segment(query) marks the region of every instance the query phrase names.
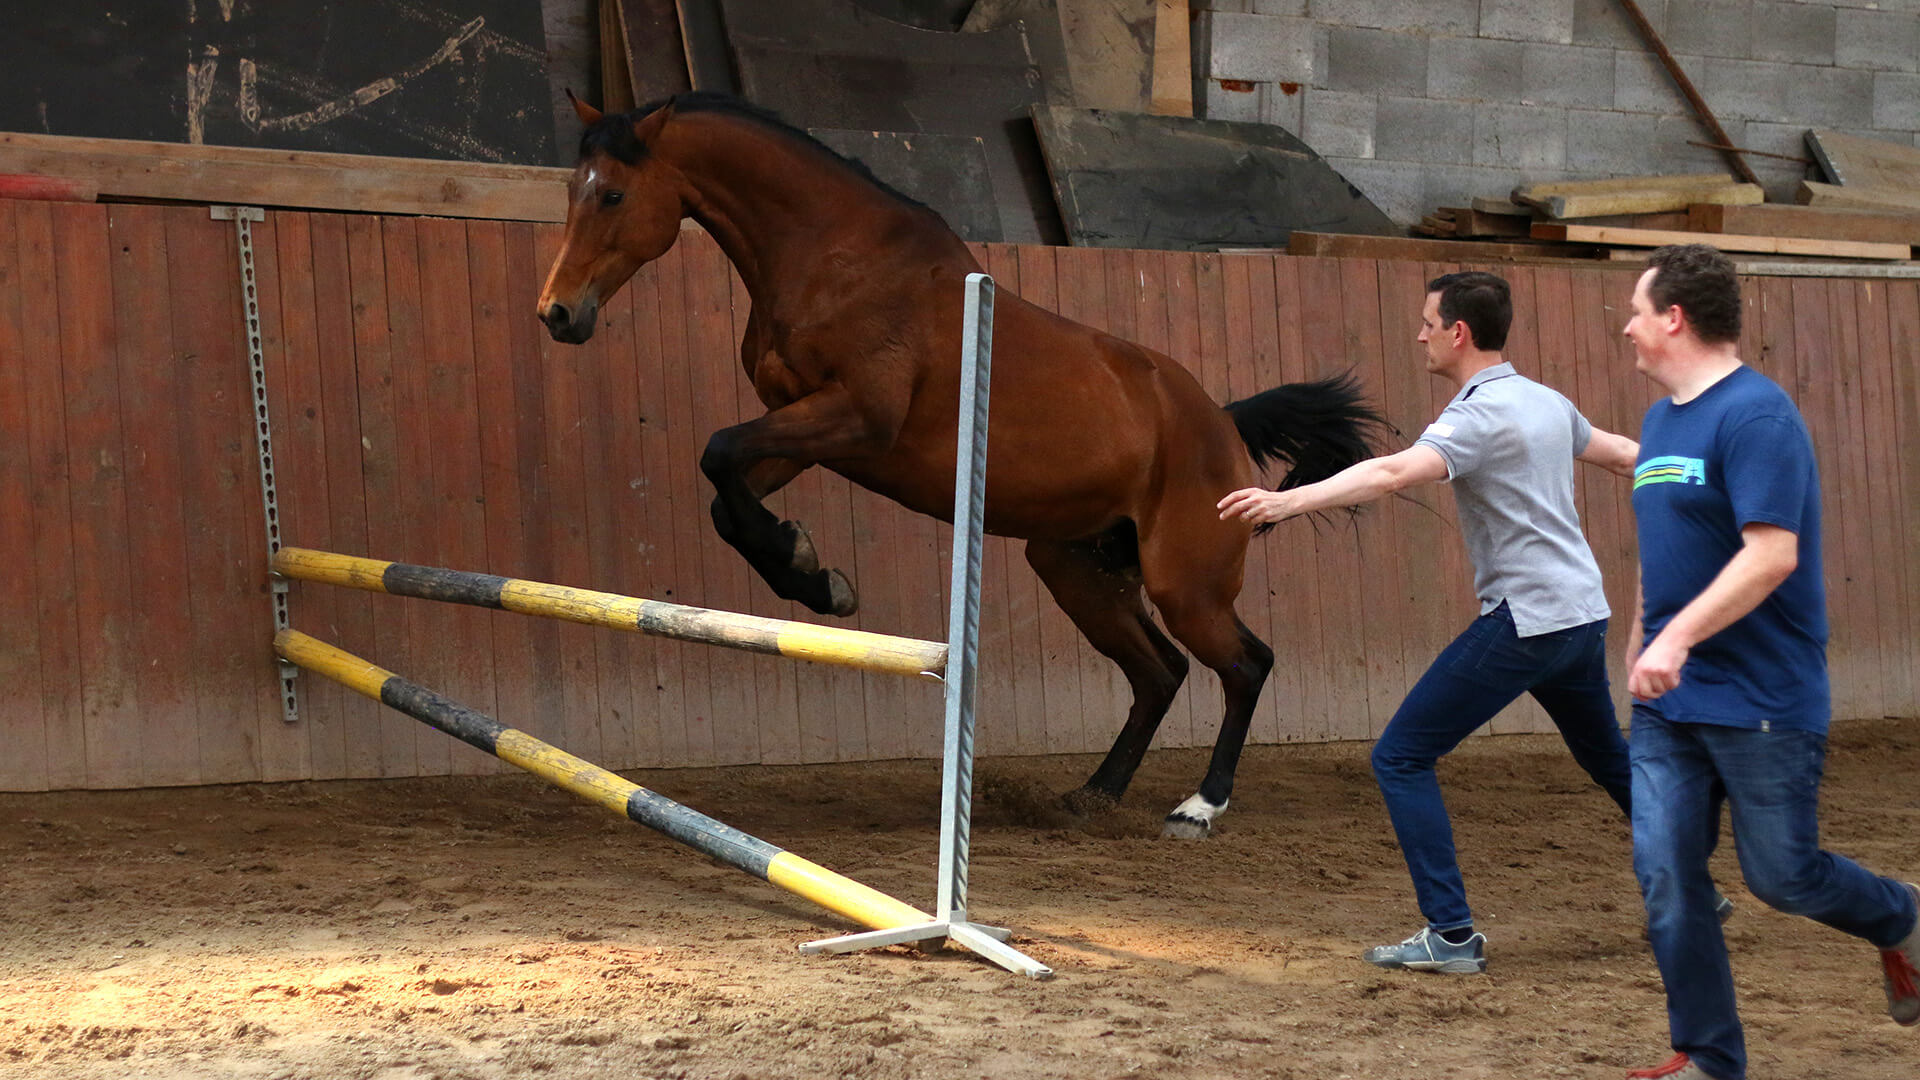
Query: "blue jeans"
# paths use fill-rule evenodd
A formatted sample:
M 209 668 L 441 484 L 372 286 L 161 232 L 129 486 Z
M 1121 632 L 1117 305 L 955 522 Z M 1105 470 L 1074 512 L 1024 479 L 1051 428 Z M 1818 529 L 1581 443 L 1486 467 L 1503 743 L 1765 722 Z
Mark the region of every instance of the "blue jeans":
M 1578 764 L 1627 812 L 1632 804 L 1627 746 L 1620 733 L 1609 691 L 1605 662 L 1606 619 L 1539 636 L 1519 638 L 1506 603 L 1478 618 L 1442 652 L 1412 689 L 1377 742 L 1372 755 L 1372 767 L 1414 885 L 1421 912 L 1435 932 L 1472 925 L 1450 825 L 1435 773 L 1436 761 L 1523 693 L 1531 693 L 1555 723 Z
M 1718 838 L 1721 804 L 1730 804 L 1737 852 L 1744 879 L 1757 898 L 1780 911 L 1808 917 L 1883 948 L 1896 944 L 1915 928 L 1916 908 L 1911 892 L 1898 882 L 1874 875 L 1847 858 L 1819 849 L 1817 805 L 1826 747 L 1825 734 L 1802 731 L 1762 731 L 1706 724 L 1673 723 L 1636 704 L 1631 733 L 1634 861 L 1648 916 L 1649 938 L 1665 984 L 1672 1046 L 1719 1080 L 1742 1080 L 1747 1062 L 1727 952 L 1714 907 L 1707 860 Z

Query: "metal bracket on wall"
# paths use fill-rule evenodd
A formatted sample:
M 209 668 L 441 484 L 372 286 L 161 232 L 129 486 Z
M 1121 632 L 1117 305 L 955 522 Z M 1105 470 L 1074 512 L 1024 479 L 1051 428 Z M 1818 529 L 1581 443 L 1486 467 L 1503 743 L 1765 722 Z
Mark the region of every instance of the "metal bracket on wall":
M 235 223 L 239 255 L 240 281 L 243 296 L 254 411 L 254 425 L 258 454 L 269 563 L 281 547 L 276 483 L 271 442 L 271 434 L 251 228 L 253 222 L 264 221 L 264 210 L 258 207 L 212 206 L 209 213 L 213 220 L 230 220 Z M 283 721 L 291 725 L 299 721 L 294 680 L 300 669 L 281 659 L 279 669 Z M 289 629 L 288 581 L 277 575 L 269 576 L 276 632 Z

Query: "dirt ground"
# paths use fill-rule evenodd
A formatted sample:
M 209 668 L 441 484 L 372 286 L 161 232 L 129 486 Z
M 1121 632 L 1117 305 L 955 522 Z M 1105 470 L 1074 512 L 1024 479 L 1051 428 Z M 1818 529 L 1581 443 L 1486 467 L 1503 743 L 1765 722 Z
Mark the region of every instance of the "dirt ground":
M 1477 739 L 1442 765 L 1471 898 L 1490 941 L 1487 976 L 1453 977 L 1375 971 L 1356 955 L 1420 925 L 1360 744 L 1257 748 L 1245 756 L 1233 810 L 1205 843 L 1155 840 L 1157 815 L 1188 794 L 1204 763 L 1198 751 L 1153 754 L 1121 812 L 1094 822 L 1069 822 L 1050 808 L 1093 764 L 1086 758 L 988 760 L 980 764 L 972 882 L 975 917 L 1015 928 L 1015 944 L 1058 972 L 1052 982 L 1030 982 L 960 952 L 799 956 L 797 943 L 853 929 L 830 914 L 524 776 L 0 796 L 0 1077 L 441 1080 L 827 1077 L 922 1078 L 1612 1078 L 1668 1056 L 1660 981 L 1643 939 L 1625 825 L 1550 737 Z M 1875 954 L 1839 933 L 1763 909 L 1740 885 L 1729 843 L 1715 872 L 1741 907 L 1729 929 L 1756 1080 L 1910 1080 L 1920 1074 L 1920 1036 L 1886 1020 Z M 932 903 L 938 764 L 922 762 L 638 773 L 633 779 L 924 908 Z M 1920 725 L 1886 720 L 1836 728 L 1825 795 L 1827 844 L 1889 874 L 1920 875 Z

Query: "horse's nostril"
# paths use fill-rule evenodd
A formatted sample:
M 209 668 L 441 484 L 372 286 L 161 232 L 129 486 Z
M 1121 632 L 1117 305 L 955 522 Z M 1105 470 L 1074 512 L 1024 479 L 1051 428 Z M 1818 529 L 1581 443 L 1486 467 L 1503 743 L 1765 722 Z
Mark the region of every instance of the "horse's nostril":
M 571 321 L 569 310 L 563 305 L 556 303 L 549 306 L 545 312 L 544 321 L 551 327 L 567 326 Z

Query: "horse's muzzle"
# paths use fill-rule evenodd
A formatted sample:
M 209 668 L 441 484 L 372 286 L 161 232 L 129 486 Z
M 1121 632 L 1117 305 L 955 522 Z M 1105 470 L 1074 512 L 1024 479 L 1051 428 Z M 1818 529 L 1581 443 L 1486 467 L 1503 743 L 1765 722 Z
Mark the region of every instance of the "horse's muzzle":
M 552 338 L 562 343 L 581 344 L 590 339 L 594 332 L 599 304 L 590 301 L 577 310 L 571 309 L 560 303 L 550 303 L 540 314 L 540 319 L 547 327 Z

